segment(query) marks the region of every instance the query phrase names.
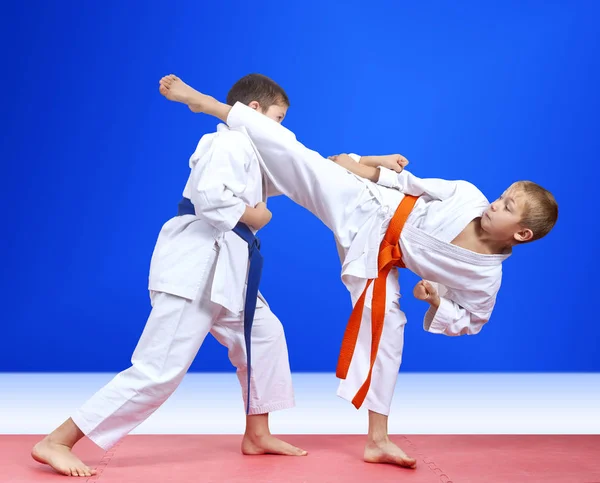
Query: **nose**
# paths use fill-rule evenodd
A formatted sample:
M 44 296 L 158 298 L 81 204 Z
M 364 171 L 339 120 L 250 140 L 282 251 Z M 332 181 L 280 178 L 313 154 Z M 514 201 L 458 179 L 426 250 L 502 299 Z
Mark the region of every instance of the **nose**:
M 492 211 L 495 212 L 497 209 L 497 201 L 494 201 L 490 206 Z

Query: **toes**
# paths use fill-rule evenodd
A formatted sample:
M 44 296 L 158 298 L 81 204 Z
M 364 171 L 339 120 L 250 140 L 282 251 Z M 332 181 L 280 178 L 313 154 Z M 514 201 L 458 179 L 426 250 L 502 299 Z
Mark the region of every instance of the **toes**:
M 293 455 L 300 456 L 304 456 L 308 454 L 307 451 L 304 450 L 300 448 L 293 446 L 290 449 L 292 450 L 291 454 Z
M 303 456 L 308 455 L 306 451 L 289 444 L 285 444 L 283 448 L 282 449 L 281 453 L 284 454 L 292 456 Z
M 413 459 L 408 457 L 395 457 L 394 460 L 395 463 L 403 467 L 410 468 L 415 468 L 416 466 L 416 460 Z

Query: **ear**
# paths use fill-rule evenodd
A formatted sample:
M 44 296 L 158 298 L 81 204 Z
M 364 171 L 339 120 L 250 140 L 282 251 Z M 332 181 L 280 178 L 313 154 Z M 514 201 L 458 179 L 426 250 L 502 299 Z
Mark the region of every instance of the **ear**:
M 514 234 L 514 238 L 519 242 L 521 243 L 530 241 L 533 237 L 533 233 L 531 229 L 526 228 L 519 231 Z
M 260 103 L 259 105 L 258 101 L 253 101 L 248 104 L 249 107 L 255 110 L 259 110 L 260 108 Z

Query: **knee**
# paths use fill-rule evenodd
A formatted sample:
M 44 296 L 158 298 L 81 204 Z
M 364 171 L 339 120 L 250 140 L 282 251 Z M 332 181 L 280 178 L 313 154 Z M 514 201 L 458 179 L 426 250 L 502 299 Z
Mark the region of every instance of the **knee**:
M 253 341 L 267 343 L 273 341 L 277 341 L 281 339 L 285 339 L 285 334 L 283 325 L 279 319 L 273 316 L 263 320 L 253 328 Z

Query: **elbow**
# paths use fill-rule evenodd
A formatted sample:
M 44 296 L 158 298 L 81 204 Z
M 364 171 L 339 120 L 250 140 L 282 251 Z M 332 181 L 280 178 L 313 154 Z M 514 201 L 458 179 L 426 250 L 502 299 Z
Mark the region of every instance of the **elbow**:
M 230 231 L 235 227 L 242 217 L 247 206 L 240 200 L 233 198 L 229 202 L 213 203 L 204 203 L 193 200 L 197 217 L 210 225 L 220 232 L 226 232 Z

